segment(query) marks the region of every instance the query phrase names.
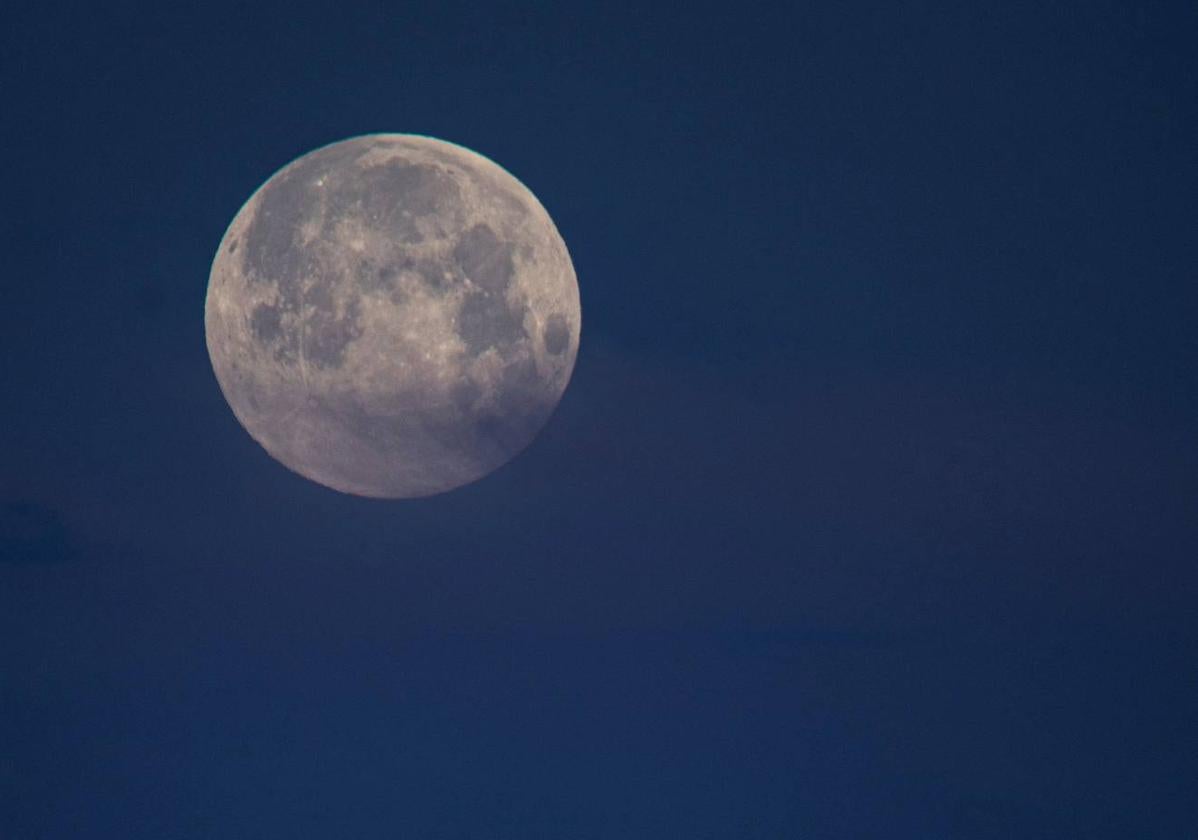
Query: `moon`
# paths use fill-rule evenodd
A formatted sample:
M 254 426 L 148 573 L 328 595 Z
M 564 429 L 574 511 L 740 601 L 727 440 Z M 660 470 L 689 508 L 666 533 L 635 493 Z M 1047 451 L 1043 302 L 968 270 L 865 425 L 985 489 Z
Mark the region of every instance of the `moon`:
M 544 426 L 569 382 L 577 353 L 581 323 L 578 283 L 566 246 L 544 207 L 520 181 L 484 156 L 446 141 L 416 135 L 376 134 L 346 139 L 305 154 L 275 173 L 244 204 L 223 236 L 211 268 L 205 308 L 206 343 L 219 386 L 238 421 L 270 455 L 298 474 L 341 492 L 376 498 L 412 498 L 445 492 L 486 476 L 524 450 Z

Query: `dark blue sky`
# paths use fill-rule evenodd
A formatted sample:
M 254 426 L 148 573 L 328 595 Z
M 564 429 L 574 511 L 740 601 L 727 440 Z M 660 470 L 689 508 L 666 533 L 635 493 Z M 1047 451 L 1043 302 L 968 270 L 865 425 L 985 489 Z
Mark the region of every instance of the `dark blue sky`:
M 14 4 L 0 15 L 0 119 L 4 156 L 0 317 L 0 835 L 4 840 L 221 838 L 828 839 L 1181 838 L 1198 832 L 1198 463 L 1197 11 L 1192 3 L 696 5 L 544 4 L 291 4 Z M 208 270 L 221 233 L 248 195 L 278 167 L 321 144 L 378 130 L 430 134 L 479 150 L 526 182 L 552 214 L 575 260 L 583 298 L 583 339 L 573 382 L 545 432 L 523 456 L 479 484 L 433 499 L 387 503 L 339 495 L 287 472 L 248 438 L 223 400 L 206 355 L 202 317 Z

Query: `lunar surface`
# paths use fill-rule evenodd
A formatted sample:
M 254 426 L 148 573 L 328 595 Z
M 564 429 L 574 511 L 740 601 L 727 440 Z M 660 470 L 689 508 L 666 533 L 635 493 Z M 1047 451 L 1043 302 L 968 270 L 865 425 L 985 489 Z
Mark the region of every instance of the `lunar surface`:
M 207 346 L 220 387 L 240 423 L 272 456 L 295 472 L 342 492 L 396 499 L 437 494 L 479 479 L 514 457 L 533 440 L 556 406 L 570 378 L 578 347 L 581 319 L 577 281 L 567 249 L 546 211 L 527 188 L 492 161 L 452 143 L 414 135 L 368 135 L 335 143 L 302 156 L 276 173 L 245 203 L 225 233 L 211 269 L 205 312 Z

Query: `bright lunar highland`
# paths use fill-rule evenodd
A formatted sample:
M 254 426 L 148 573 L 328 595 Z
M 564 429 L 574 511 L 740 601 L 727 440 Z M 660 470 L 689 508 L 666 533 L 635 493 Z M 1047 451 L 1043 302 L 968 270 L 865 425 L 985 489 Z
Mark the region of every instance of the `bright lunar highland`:
M 339 491 L 372 497 L 399 498 L 437 494 L 479 479 L 514 457 L 533 440 L 556 406 L 570 378 L 578 348 L 581 318 L 577 281 L 565 244 L 544 208 L 523 184 L 489 159 L 454 144 L 421 136 L 379 133 L 338 142 L 304 155 L 277 172 L 250 197 L 225 232 L 211 269 L 205 312 L 207 348 L 220 386 L 238 421 L 272 456 L 295 472 Z

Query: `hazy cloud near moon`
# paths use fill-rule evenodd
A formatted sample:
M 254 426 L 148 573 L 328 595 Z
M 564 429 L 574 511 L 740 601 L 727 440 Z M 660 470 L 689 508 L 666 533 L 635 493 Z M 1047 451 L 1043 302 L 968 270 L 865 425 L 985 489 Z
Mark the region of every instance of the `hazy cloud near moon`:
M 276 459 L 305 476 L 339 490 L 367 496 L 404 497 L 439 493 L 482 477 L 524 449 L 544 425 L 569 380 L 577 350 L 581 321 L 577 284 L 568 252 L 548 215 L 528 189 L 493 162 L 451 143 L 409 135 L 370 135 L 316 149 L 280 170 L 245 204 L 225 234 L 212 268 L 206 311 L 207 346 L 222 390 L 241 423 Z

